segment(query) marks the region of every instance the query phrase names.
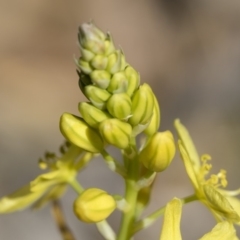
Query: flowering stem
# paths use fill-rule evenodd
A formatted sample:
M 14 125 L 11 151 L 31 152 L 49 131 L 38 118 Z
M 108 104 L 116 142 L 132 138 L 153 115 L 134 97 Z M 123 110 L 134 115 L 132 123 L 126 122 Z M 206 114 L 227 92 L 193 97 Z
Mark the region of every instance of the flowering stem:
M 164 206 L 154 212 L 147 217 L 137 222 L 134 227 L 132 231 L 132 235 L 133 235 L 137 232 L 148 227 L 154 223 L 158 218 L 164 214 L 165 208 L 167 206 Z M 198 200 L 198 199 L 195 194 L 181 199 L 182 203 L 185 204 Z
M 103 221 L 96 223 L 96 225 L 98 229 L 101 234 L 105 239 L 106 240 L 116 240 L 116 235 L 114 231 L 113 231 L 111 227 L 106 220 L 103 220 Z M 77 180 L 75 177 L 70 183 L 69 181 L 69 183 L 74 190 L 80 195 L 84 190 L 84 189 Z
M 69 183 L 74 190 L 80 195 L 84 190 L 84 189 L 77 180 L 75 177 L 70 183 Z
M 112 156 L 108 154 L 106 150 L 104 149 L 101 153 L 103 157 L 109 168 L 113 171 L 118 173 L 123 177 L 127 176 L 126 175 L 126 170 L 119 164 L 117 162 Z
M 129 206 L 129 211 L 124 212 L 121 224 L 121 227 L 118 236 L 117 240 L 129 240 L 131 237 L 131 230 L 133 226 L 135 218 L 136 201 L 137 201 L 138 190 L 136 187 L 136 182 L 138 181 L 139 175 L 139 166 L 138 157 L 137 153 L 128 155 L 126 151 L 124 157 L 126 158 L 125 161 L 127 163 L 128 169 L 127 177 L 125 181 L 126 190 L 125 194 L 125 198 Z
M 52 203 L 52 213 L 58 227 L 61 234 L 63 238 L 63 240 L 75 240 L 75 238 L 71 231 L 71 230 L 67 224 L 65 219 L 64 216 L 61 205 L 59 201 L 60 200 L 54 200 Z

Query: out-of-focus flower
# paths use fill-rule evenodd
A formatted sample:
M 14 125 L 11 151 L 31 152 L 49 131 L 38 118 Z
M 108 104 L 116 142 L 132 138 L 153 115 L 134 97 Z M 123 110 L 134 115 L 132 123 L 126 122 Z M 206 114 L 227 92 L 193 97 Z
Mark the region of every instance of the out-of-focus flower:
M 239 239 L 236 234 L 236 231 L 232 223 L 228 221 L 225 221 L 218 223 L 210 232 L 206 234 L 200 239 L 198 240 L 239 240 Z
M 206 175 L 208 175 L 210 170 L 212 166 L 207 162 L 211 159 L 209 155 L 204 155 L 201 157 L 201 161 L 193 142 L 187 130 L 180 122 L 177 118 L 175 121 L 175 127 L 177 131 L 179 138 L 178 143 L 181 156 L 185 166 L 186 171 L 193 185 L 195 190 L 195 194 L 198 199 L 210 209 L 217 221 L 222 221 L 225 219 L 235 223 L 239 223 L 240 219 L 240 200 L 234 196 L 239 195 L 239 190 L 235 191 L 229 191 L 223 190 L 227 185 L 226 175 L 226 171 L 222 170 L 217 174 L 212 174 L 209 179 L 206 179 Z
M 180 199 L 175 198 L 169 202 L 166 206 L 165 210 L 164 215 L 163 225 L 160 237 L 160 240 L 182 240 L 180 228 L 180 224 L 182 209 L 182 203 Z
M 36 208 L 40 207 L 50 200 L 56 199 L 60 197 L 64 192 L 68 184 L 76 177 L 77 171 L 75 167 L 75 161 L 83 151 L 83 150 L 73 145 L 69 149 L 62 157 L 58 158 L 54 156 L 51 158 L 49 162 L 40 162 L 39 166 L 43 168 L 47 167 L 47 164 L 50 172 L 42 174 L 25 186 L 13 193 L 0 199 L 0 214 L 10 213 L 16 211 L 21 210 L 33 204 Z

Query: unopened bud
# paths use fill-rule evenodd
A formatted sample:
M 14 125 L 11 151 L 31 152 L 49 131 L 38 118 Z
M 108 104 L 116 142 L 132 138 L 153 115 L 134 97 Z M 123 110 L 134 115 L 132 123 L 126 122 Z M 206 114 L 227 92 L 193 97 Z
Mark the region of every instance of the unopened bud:
M 125 70 L 124 70 L 126 77 L 128 81 L 128 83 L 127 94 L 131 97 L 134 92 L 138 87 L 140 82 L 140 78 L 138 73 L 130 66 L 127 66 Z
M 151 136 L 158 131 L 160 124 L 160 110 L 158 102 L 154 94 L 154 103 L 153 114 L 151 118 L 150 124 L 148 126 L 144 131 L 144 133 L 148 135 L 149 136 Z
M 79 86 L 82 92 L 84 93 L 84 91 L 85 87 L 92 84 L 91 80 L 89 76 L 90 75 L 87 75 L 81 72 L 77 71 L 79 78 Z
M 110 73 L 106 72 L 108 71 L 102 70 L 94 70 L 90 75 L 92 82 L 93 83 L 97 86 L 103 89 L 106 89 L 109 85 L 111 77 Z
M 84 222 L 89 223 L 94 223 L 102 221 L 108 217 L 115 209 L 116 207 L 116 203 L 113 197 L 106 192 L 100 189 L 94 188 L 90 188 L 86 190 L 75 200 L 73 208 L 74 212 L 78 219 L 79 219 Z
M 88 50 L 84 48 L 80 45 L 79 45 L 81 56 L 81 58 L 85 61 L 89 62 L 95 55 L 95 54 Z
M 84 102 L 80 102 L 78 108 L 83 118 L 86 122 L 89 125 L 94 128 L 98 128 L 98 126 L 102 121 L 111 117 L 108 113 L 101 110 L 93 106 L 92 104 Z
M 86 74 L 90 74 L 92 71 L 93 70 L 89 63 L 85 61 L 81 58 L 80 58 L 78 62 L 78 66 L 81 70 L 83 72 Z
M 85 87 L 84 92 L 85 96 L 93 103 L 93 105 L 100 109 L 106 109 L 106 104 L 108 99 L 110 98 L 111 94 L 107 91 L 103 89 L 101 89 L 95 86 L 90 85 Z
M 107 56 L 114 52 L 115 51 L 115 47 L 111 36 L 110 33 L 107 33 L 106 39 L 105 42 L 105 50 L 106 48 L 105 55 Z
M 81 25 L 79 29 L 79 42 L 81 45 L 83 47 L 87 49 L 96 54 L 103 54 L 105 51 L 105 45 L 104 41 L 106 37 L 104 33 L 99 29 L 91 23 L 85 23 Z
M 164 132 L 158 132 L 153 135 L 145 147 L 141 152 L 139 156 L 139 160 L 141 161 L 146 168 L 152 171 L 159 172 L 164 171 L 170 164 L 175 154 L 175 148 L 174 139 L 172 134 L 169 130 Z
M 115 117 L 122 120 L 124 119 L 128 119 L 131 115 L 131 105 L 132 105 L 130 97 L 125 93 L 116 93 L 118 94 L 113 94 L 109 99 L 107 103 L 107 108 L 110 114 Z
M 88 126 L 86 122 L 82 119 L 78 117 L 68 113 L 65 113 L 61 116 L 60 121 L 60 130 L 64 137 L 72 143 L 81 148 L 87 151 L 97 153 L 102 151 L 104 146 L 103 142 L 99 134 L 95 130 Z
M 122 70 L 121 72 L 115 73 L 112 78 L 108 87 L 107 90 L 112 93 L 119 93 L 126 92 L 128 88 L 128 81 L 126 76 L 124 72 Z
M 135 93 L 133 96 L 132 103 L 132 114 L 133 116 L 129 119 L 129 123 L 133 126 L 135 126 L 139 124 L 143 125 L 147 124 L 150 120 L 153 113 L 154 103 L 154 94 L 153 94 L 151 89 L 148 84 L 144 84 L 139 87 L 139 88 Z
M 125 66 L 126 66 L 126 62 L 123 54 L 120 50 L 116 50 L 116 51 L 108 56 L 108 63 L 107 70 L 112 74 L 113 74 L 120 71 L 124 70 Z
M 131 125 L 125 122 L 123 122 L 117 119 L 106 119 L 108 120 L 104 120 L 99 126 L 99 130 L 102 136 L 106 142 L 121 149 L 124 149 L 128 147 L 130 140 L 131 135 L 132 133 L 132 129 Z
M 108 58 L 102 55 L 96 55 L 91 61 L 90 63 L 93 68 L 100 70 L 102 70 L 106 68 L 108 62 Z

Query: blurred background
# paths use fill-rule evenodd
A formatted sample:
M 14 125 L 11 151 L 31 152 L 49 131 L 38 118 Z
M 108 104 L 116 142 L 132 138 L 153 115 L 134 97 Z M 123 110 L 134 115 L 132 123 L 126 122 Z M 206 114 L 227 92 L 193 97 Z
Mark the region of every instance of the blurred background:
M 78 88 L 78 80 L 72 55 L 80 56 L 76 43 L 78 27 L 81 23 L 92 20 L 102 31 L 111 31 L 116 45 L 123 49 L 127 59 L 141 74 L 141 81 L 151 85 L 159 100 L 162 114 L 160 130 L 173 130 L 173 120 L 178 117 L 187 126 L 198 148 L 200 154 L 207 153 L 212 155 L 215 174 L 221 168 L 227 169 L 230 190 L 240 186 L 239 170 L 240 164 L 240 34 L 240 2 L 236 0 L 195 0 L 153 0 L 123 1 L 109 0 L 102 1 L 22 0 L 0 0 L 0 132 L 0 197 L 8 194 L 35 178 L 40 172 L 37 165 L 38 158 L 42 156 L 46 150 L 56 151 L 63 140 L 58 128 L 59 117 L 64 111 L 78 114 L 77 103 L 86 100 Z M 45 239 L 58 240 L 62 239 L 53 221 L 49 206 L 37 212 L 28 209 L 22 212 L 0 216 L 0 240 L 40 240 Z M 163 205 L 173 197 L 183 197 L 192 193 L 193 189 L 185 173 L 181 160 L 177 156 L 168 170 L 159 176 L 154 187 L 152 203 L 147 210 L 146 214 Z M 197 239 L 212 228 L 215 223 L 209 212 L 199 202 L 184 206 L 181 227 L 184 240 Z M 120 178 L 109 171 L 100 158 L 90 164 L 89 168 L 80 174 L 79 178 L 84 187 L 101 187 L 113 194 L 122 193 L 124 187 Z M 72 202 L 77 195 L 70 189 L 62 200 L 67 219 L 77 239 L 100 239 L 95 226 L 83 224 L 76 219 L 72 212 Z M 152 226 L 137 235 L 136 240 L 151 239 L 158 239 L 161 226 L 161 219 Z M 119 213 L 115 212 L 109 219 L 115 230 L 119 223 Z

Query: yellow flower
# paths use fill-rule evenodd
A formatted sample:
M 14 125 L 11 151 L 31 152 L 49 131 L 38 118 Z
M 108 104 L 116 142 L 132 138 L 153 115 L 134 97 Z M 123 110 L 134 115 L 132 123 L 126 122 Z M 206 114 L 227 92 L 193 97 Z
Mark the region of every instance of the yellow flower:
M 182 240 L 180 229 L 180 224 L 182 209 L 182 201 L 179 199 L 175 198 L 169 202 L 166 206 L 165 213 L 164 211 L 164 216 L 163 225 L 160 237 L 160 240 L 167 240 L 165 239 L 172 240 Z
M 55 156 L 47 157 L 48 161 L 41 161 L 39 165 L 43 168 L 49 167 L 50 172 L 42 174 L 25 186 L 13 193 L 0 199 L 0 214 L 10 213 L 16 211 L 21 210 L 33 204 L 36 208 L 40 207 L 47 202 L 54 199 L 58 198 L 62 195 L 66 188 L 68 183 L 72 181 L 75 177 L 77 173 L 75 166 L 75 161 L 79 155 L 83 152 L 83 150 L 73 145 L 68 150 L 60 159 Z
M 186 169 L 188 175 L 193 185 L 195 190 L 195 194 L 198 199 L 210 209 L 217 221 L 222 221 L 225 219 L 232 222 L 236 223 L 240 222 L 240 200 L 233 196 L 239 195 L 239 190 L 235 191 L 229 191 L 223 190 L 227 185 L 226 175 L 226 171 L 222 170 L 217 174 L 212 174 L 207 180 L 206 178 L 212 166 L 209 162 L 212 158 L 208 155 L 203 155 L 200 160 L 199 156 L 192 140 L 187 130 L 180 122 L 180 120 L 176 119 L 174 124 L 178 134 L 179 138 L 178 142 L 180 153 Z
M 212 231 L 204 235 L 200 240 L 239 240 L 239 239 L 236 235 L 236 231 L 232 223 L 231 223 L 227 221 L 225 221 L 218 223 L 212 230 Z

